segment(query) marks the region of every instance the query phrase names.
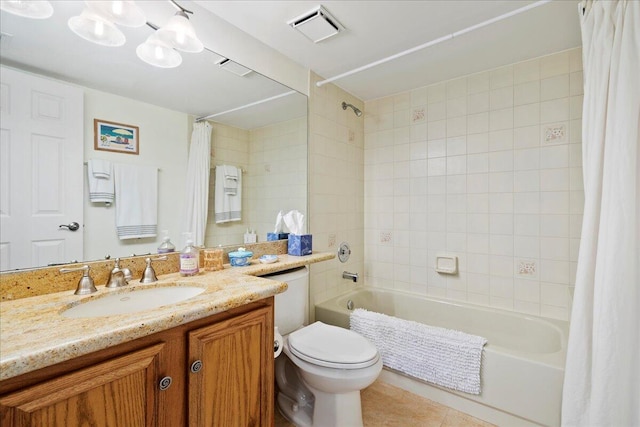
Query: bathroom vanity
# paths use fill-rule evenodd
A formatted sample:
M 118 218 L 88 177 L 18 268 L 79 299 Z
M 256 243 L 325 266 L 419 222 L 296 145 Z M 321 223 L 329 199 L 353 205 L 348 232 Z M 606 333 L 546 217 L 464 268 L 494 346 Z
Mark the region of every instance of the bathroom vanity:
M 55 425 L 199 426 L 210 425 L 267 426 L 272 424 L 274 407 L 273 348 L 273 295 L 285 291 L 287 284 L 256 276 L 334 258 L 333 253 L 300 257 L 281 256 L 279 263 L 251 265 L 182 278 L 175 273 L 162 276 L 157 283 L 144 285 L 133 282 L 127 287 L 113 290 L 100 287 L 97 293 L 87 296 L 77 296 L 68 291 L 0 303 L 2 346 L 0 352 L 0 424 L 4 426 Z M 92 318 L 68 318 L 61 314 L 75 305 L 116 293 L 126 294 L 148 286 L 203 286 L 203 293 L 179 303 L 134 313 Z

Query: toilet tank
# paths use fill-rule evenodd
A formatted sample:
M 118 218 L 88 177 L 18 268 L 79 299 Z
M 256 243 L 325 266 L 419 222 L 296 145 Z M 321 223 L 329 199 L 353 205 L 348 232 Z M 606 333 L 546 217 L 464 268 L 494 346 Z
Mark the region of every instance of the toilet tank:
M 275 326 L 279 328 L 279 333 L 285 335 L 307 324 L 308 323 L 309 285 L 308 279 L 309 273 L 308 266 L 297 268 L 267 275 L 262 277 L 282 282 L 288 283 L 288 288 L 285 292 L 275 295 Z

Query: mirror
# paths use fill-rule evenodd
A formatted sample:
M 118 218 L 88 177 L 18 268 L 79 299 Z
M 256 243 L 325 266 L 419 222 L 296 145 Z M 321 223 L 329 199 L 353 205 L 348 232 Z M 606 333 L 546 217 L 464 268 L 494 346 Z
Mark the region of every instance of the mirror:
M 70 83 L 80 89 L 83 95 L 84 163 L 93 158 L 158 167 L 158 234 L 155 238 L 118 240 L 115 229 L 114 208 L 88 202 L 86 167 L 81 166 L 84 191 L 84 241 L 83 260 L 91 260 L 156 252 L 162 236 L 161 230 L 168 230 L 174 244 L 179 247 L 182 241 L 180 225 L 185 188 L 184 183 L 192 127 L 196 118 L 212 116 L 212 166 L 228 164 L 243 168 L 243 206 L 242 221 L 216 225 L 213 219 L 213 195 L 211 191 L 205 246 L 240 244 L 247 229 L 256 230 L 259 242 L 266 240 L 266 233 L 272 231 L 278 210 L 297 209 L 306 214 L 307 198 L 307 97 L 253 71 L 241 77 L 218 65 L 223 57 L 206 48 L 206 30 L 211 12 L 191 2 L 183 5 L 194 12 L 190 20 L 205 45 L 205 51 L 200 53 L 182 53 L 183 64 L 173 69 L 156 68 L 139 60 L 134 51 L 154 31 L 149 27 L 131 28 L 119 27 L 128 40 L 122 47 L 103 47 L 81 39 L 67 28 L 68 19 L 81 13 L 85 3 L 74 1 L 55 1 L 53 17 L 45 20 L 27 19 L 1 12 L 2 44 L 0 63 L 5 66 Z M 140 155 L 132 155 L 94 150 L 93 119 L 99 119 L 138 126 L 140 130 Z M 161 27 L 177 10 L 170 2 L 160 1 L 137 2 L 149 22 Z M 24 268 L 44 265 L 37 262 Z M 210 187 L 214 185 L 213 168 Z

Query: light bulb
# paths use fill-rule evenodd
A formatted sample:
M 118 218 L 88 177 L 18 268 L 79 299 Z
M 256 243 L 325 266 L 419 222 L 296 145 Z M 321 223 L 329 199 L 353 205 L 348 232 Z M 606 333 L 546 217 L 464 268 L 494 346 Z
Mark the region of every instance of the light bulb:
M 163 60 L 164 58 L 164 56 L 163 47 L 159 46 L 155 46 L 155 57 L 159 60 Z
M 123 11 L 123 2 L 121 1 L 117 1 L 117 0 L 112 2 L 112 10 L 113 14 L 117 16 L 122 15 Z
M 94 33 L 97 37 L 102 38 L 104 35 L 104 23 L 101 21 L 96 21 L 95 24 Z

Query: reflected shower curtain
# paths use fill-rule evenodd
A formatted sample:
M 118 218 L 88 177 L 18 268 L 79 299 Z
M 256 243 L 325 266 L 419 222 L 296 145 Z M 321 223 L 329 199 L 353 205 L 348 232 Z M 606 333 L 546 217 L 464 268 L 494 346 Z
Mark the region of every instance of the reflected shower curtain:
M 204 242 L 208 210 L 211 142 L 211 134 L 212 126 L 207 122 L 194 123 L 188 161 L 186 180 L 186 187 L 182 230 L 185 232 L 191 232 L 193 241 L 196 246 L 203 246 Z
M 605 1 L 586 1 L 579 4 L 583 41 L 584 97 L 582 134 L 585 204 L 563 393 L 562 426 L 640 426 L 640 141 L 640 2 L 633 0 L 609 0 Z

